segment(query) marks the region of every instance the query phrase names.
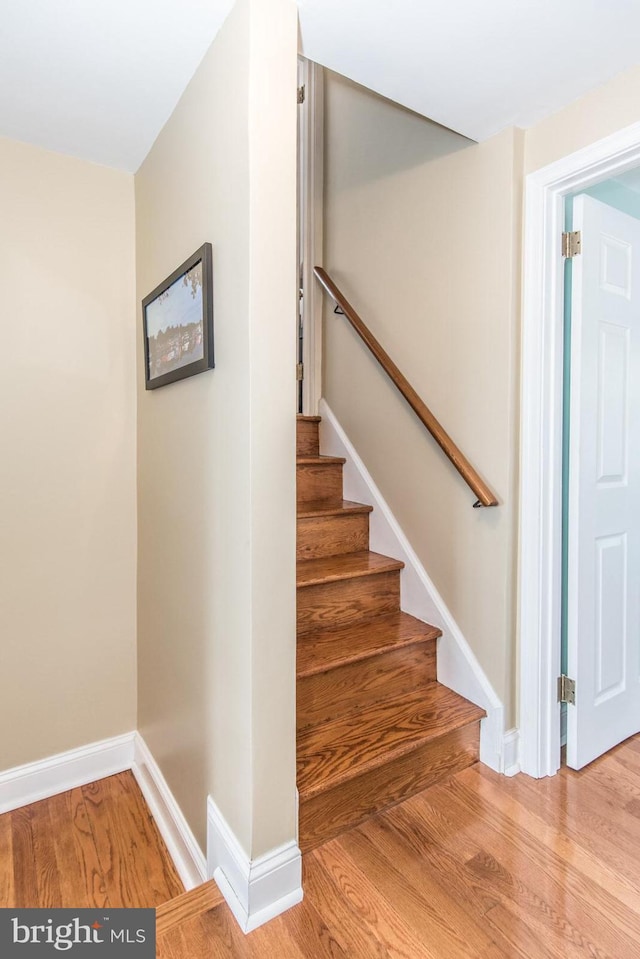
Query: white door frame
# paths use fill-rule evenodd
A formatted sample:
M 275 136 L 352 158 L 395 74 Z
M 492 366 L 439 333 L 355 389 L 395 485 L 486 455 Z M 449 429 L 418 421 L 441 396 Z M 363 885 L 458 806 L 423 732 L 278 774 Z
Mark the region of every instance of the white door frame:
M 560 244 L 564 221 L 564 197 L 640 164 L 640 123 L 634 124 L 525 177 L 525 196 L 522 353 L 519 562 L 519 635 L 520 669 L 519 690 L 520 764 L 522 771 L 536 778 L 555 774 L 560 766 L 560 707 L 557 701 L 557 683 L 561 660 L 562 459 L 563 359 L 563 263 Z
M 322 66 L 300 57 L 301 80 L 305 90 L 305 99 L 300 116 L 301 129 L 299 138 L 301 153 L 299 168 L 300 182 L 298 196 L 303 214 L 302 221 L 304 225 L 300 239 L 303 262 L 302 282 L 305 293 L 304 331 L 302 359 L 304 371 L 303 377 L 302 406 L 304 415 L 317 415 L 322 386 L 322 325 L 323 305 L 322 292 L 313 274 L 313 266 L 322 266 L 323 242 L 324 87 Z

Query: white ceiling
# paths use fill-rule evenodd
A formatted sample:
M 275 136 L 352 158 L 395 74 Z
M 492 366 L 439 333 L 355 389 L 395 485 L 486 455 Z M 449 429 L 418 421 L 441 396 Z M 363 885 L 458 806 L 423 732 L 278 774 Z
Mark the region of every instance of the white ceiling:
M 44 146 L 50 149 L 130 171 L 136 171 L 172 111 L 232 5 L 234 0 L 0 0 L 0 135 Z
M 303 54 L 436 121 L 474 139 L 484 139 L 508 125 L 528 126 L 640 60 L 640 0 L 380 0 L 298 0 Z M 0 134 L 130 171 L 138 168 L 233 4 L 231 0 L 0 0 Z
M 482 140 L 510 125 L 528 127 L 640 60 L 640 2 L 634 0 L 416 0 L 298 0 L 304 55 L 472 139 Z

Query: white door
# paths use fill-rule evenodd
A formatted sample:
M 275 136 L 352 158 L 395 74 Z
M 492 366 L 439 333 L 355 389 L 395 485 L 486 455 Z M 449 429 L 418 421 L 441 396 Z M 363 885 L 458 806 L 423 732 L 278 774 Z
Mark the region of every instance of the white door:
M 585 195 L 574 199 L 574 229 L 582 232 L 582 252 L 573 259 L 571 348 L 568 549 L 568 673 L 576 682 L 576 704 L 567 706 L 567 764 L 577 770 L 623 740 L 640 731 L 640 221 Z

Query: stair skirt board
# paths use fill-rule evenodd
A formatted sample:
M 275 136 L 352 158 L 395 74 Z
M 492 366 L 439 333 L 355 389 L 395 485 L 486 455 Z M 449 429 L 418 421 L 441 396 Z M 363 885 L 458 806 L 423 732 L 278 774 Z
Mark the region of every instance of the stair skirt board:
M 300 849 L 295 841 L 291 841 L 253 860 L 249 858 L 212 798 L 208 797 L 207 824 L 208 872 L 216 881 L 242 930 L 247 934 L 301 901 L 303 897 L 302 886 L 302 861 Z
M 518 754 L 518 730 L 504 730 L 504 707 L 450 612 L 424 568 L 361 459 L 325 400 L 321 399 L 319 409 L 321 420 L 319 428 L 322 452 L 328 456 L 345 459 L 343 474 L 345 500 L 373 504 L 373 511 L 370 515 L 370 550 L 396 557 L 404 563 L 401 578 L 402 609 L 416 617 L 440 628 L 442 635 L 438 642 L 437 661 L 437 677 L 439 682 L 484 709 L 487 715 L 480 723 L 480 760 L 496 771 L 511 776 L 519 771 Z

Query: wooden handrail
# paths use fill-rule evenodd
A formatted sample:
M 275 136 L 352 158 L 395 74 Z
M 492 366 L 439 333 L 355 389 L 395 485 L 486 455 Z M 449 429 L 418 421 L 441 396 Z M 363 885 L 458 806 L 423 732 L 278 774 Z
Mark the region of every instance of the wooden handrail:
M 477 497 L 474 507 L 490 507 L 498 505 L 498 500 L 486 483 L 485 483 L 410 384 L 324 269 L 320 267 L 315 267 L 314 274 L 329 295 L 334 301 L 381 365 L 410 406 Z

